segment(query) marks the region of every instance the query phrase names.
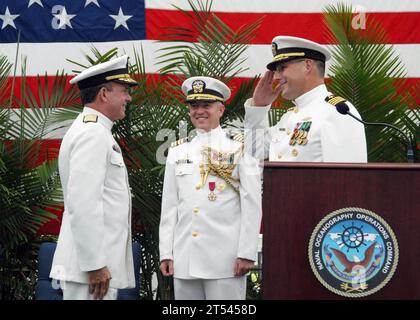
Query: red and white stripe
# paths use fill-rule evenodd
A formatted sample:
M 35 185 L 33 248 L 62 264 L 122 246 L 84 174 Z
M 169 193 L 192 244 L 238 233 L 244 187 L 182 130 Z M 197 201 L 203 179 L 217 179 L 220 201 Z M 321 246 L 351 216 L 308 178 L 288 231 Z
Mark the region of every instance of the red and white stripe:
M 264 72 L 266 64 L 272 59 L 270 46 L 272 38 L 277 35 L 290 35 L 304 37 L 328 45 L 325 40 L 322 18 L 322 11 L 326 5 L 337 2 L 329 0 L 319 0 L 305 1 L 291 0 L 287 1 L 269 0 L 254 1 L 246 0 L 213 0 L 213 11 L 231 27 L 235 29 L 252 22 L 264 15 L 264 19 L 245 55 L 248 59 L 245 64 L 250 69 L 239 76 L 247 78 Z M 406 0 L 354 0 L 348 2 L 367 13 L 368 19 L 374 18 L 382 24 L 389 34 L 390 42 L 405 65 L 407 72 L 407 77 L 415 81 L 420 79 L 420 66 L 418 59 L 420 52 L 420 1 Z M 165 27 L 188 27 L 188 19 L 171 5 L 175 4 L 184 9 L 189 9 L 188 0 L 146 0 L 146 34 L 147 40 L 93 43 L 99 50 L 104 52 L 114 47 L 131 54 L 133 46 L 139 50 L 142 45 L 145 53 L 147 73 L 157 73 L 160 67 L 156 64 L 157 50 L 165 45 L 154 40 L 161 40 Z M 84 55 L 90 52 L 88 43 L 21 43 L 19 49 L 19 63 L 23 55 L 28 58 L 26 75 L 30 77 L 47 74 L 53 76 L 57 70 L 63 70 L 69 74 L 78 67 L 65 60 L 84 61 Z M 8 56 L 10 61 L 15 61 L 17 45 L 13 44 L 2 44 L 2 53 Z M 17 68 L 17 76 L 22 76 L 21 67 Z

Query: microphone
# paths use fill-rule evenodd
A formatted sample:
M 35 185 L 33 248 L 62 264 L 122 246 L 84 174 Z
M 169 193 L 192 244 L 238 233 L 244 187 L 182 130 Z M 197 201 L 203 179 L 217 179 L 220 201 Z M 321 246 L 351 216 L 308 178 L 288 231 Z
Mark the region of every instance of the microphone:
M 348 106 L 344 101 L 340 101 L 334 106 L 336 106 L 336 110 L 341 114 L 350 116 L 359 122 L 365 125 L 369 125 L 378 126 L 388 127 L 398 131 L 407 143 L 407 162 L 410 163 L 414 163 L 414 154 L 412 146 L 411 141 L 405 134 L 402 130 L 395 126 L 390 124 L 378 122 L 367 122 L 355 116 L 349 111 L 349 107 Z M 328 98 L 326 98 L 327 103 L 328 102 Z

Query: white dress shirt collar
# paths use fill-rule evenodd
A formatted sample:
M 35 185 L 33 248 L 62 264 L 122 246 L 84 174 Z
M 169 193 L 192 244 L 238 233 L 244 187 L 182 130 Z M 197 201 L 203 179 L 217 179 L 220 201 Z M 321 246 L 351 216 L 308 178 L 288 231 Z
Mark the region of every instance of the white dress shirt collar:
M 304 108 L 312 102 L 317 99 L 321 96 L 323 96 L 327 97 L 329 93 L 325 85 L 326 84 L 322 84 L 318 86 L 300 96 L 293 101 L 296 106 L 300 109 Z
M 197 138 L 200 143 L 211 144 L 212 144 L 212 141 L 219 141 L 220 137 L 221 137 L 225 134 L 224 133 L 220 125 L 219 126 L 209 131 L 205 131 L 201 129 L 197 129 Z

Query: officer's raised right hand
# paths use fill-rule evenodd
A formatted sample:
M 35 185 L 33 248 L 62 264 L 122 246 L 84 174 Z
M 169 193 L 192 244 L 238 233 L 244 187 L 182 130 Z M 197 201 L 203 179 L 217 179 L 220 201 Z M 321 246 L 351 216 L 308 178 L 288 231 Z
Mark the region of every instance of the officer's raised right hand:
M 254 91 L 253 97 L 253 101 L 252 106 L 259 107 L 264 107 L 273 103 L 275 99 L 280 95 L 281 89 L 280 83 L 276 82 L 274 78 L 275 72 L 273 71 L 267 71 L 264 75 L 259 81 Z

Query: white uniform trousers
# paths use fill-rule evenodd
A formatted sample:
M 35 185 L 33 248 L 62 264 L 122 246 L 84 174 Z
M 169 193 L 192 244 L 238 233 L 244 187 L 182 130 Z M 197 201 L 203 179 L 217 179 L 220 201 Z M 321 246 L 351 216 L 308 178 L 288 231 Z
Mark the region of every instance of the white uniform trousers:
M 246 283 L 247 279 L 246 275 L 241 277 L 236 277 L 220 279 L 184 279 L 174 278 L 174 288 L 175 300 L 245 300 L 246 296 Z
M 89 293 L 89 285 L 87 284 L 73 282 L 65 281 L 67 282 L 62 281 L 63 300 L 94 300 L 93 295 Z M 104 296 L 103 300 L 116 300 L 117 298 L 118 289 L 114 288 L 109 288 L 106 295 Z

